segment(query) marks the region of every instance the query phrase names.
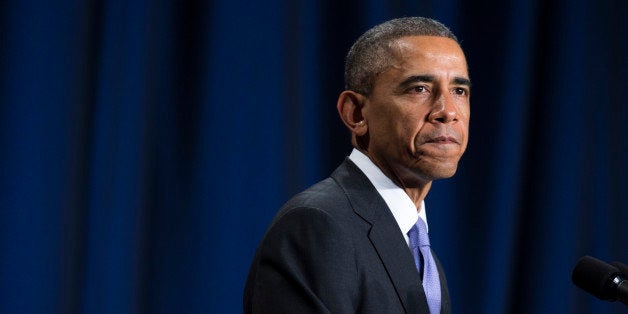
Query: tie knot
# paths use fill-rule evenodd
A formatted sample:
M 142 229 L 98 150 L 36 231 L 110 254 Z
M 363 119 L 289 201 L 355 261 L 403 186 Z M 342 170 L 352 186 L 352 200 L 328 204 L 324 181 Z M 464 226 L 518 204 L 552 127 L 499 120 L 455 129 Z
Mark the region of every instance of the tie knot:
M 425 246 L 430 246 L 430 243 L 425 222 L 420 218 L 419 218 L 415 224 L 410 230 L 408 234 L 410 241 L 410 246 L 414 248 L 414 247 Z

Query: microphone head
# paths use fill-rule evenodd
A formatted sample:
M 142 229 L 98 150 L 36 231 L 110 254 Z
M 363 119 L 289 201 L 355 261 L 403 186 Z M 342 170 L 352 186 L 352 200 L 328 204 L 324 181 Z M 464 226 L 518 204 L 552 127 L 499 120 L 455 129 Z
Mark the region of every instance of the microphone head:
M 617 261 L 614 261 L 610 263 L 610 264 L 618 269 L 622 274 L 624 278 L 628 278 L 628 265 L 623 264 Z
M 615 288 L 613 280 L 621 274 L 617 268 L 590 256 L 583 256 L 579 260 L 574 268 L 572 275 L 572 280 L 574 284 L 600 299 L 614 301 L 616 297 L 614 292 Z

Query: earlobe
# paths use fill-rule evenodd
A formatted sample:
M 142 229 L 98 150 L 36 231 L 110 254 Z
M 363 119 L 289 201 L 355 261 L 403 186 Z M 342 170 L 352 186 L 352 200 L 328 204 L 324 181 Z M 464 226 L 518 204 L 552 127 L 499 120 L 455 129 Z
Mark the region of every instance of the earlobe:
M 367 133 L 368 129 L 367 123 L 363 115 L 364 96 L 356 92 L 345 90 L 340 95 L 338 99 L 337 106 L 338 112 L 342 121 L 352 133 L 358 136 L 361 136 Z

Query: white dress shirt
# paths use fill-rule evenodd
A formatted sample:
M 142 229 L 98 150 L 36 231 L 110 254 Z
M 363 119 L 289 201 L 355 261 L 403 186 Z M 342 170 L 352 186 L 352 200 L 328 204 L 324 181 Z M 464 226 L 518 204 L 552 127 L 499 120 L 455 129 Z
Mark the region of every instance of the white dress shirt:
M 408 245 L 409 243 L 408 232 L 416 222 L 418 218 L 422 218 L 427 227 L 427 221 L 424 201 L 421 202 L 421 207 L 419 210 L 403 189 L 398 186 L 379 169 L 367 156 L 357 149 L 353 149 L 349 157 L 367 177 L 387 204 L 391 211 Z M 429 231 L 429 227 L 426 229 Z

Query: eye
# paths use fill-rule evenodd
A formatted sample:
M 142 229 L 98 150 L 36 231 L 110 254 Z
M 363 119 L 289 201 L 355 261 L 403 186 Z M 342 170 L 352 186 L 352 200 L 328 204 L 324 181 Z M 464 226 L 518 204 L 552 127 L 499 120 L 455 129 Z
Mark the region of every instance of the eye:
M 457 95 L 464 96 L 468 95 L 468 90 L 464 88 L 460 87 L 458 87 L 453 89 L 453 93 Z
M 426 86 L 422 85 L 417 85 L 419 86 L 414 86 L 410 88 L 409 88 L 407 92 L 413 94 L 417 94 L 424 93 L 428 92 L 428 90 Z

